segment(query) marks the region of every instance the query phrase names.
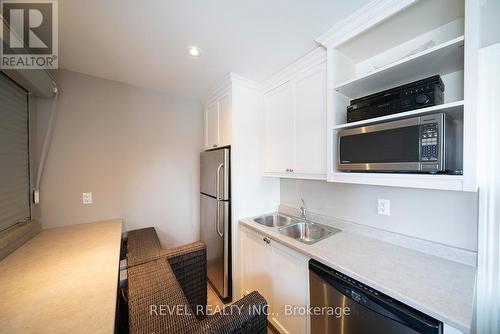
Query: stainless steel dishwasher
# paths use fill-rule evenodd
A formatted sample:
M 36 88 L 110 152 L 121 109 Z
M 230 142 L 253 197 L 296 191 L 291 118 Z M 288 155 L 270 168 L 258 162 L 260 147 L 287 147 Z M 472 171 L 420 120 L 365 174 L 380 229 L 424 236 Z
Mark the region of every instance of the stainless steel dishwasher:
M 311 334 L 318 334 L 329 333 L 334 334 L 413 334 L 417 333 L 430 334 L 443 334 L 443 324 L 439 321 L 426 315 L 371 288 L 349 277 L 314 260 L 310 260 L 309 264 L 310 280 Z

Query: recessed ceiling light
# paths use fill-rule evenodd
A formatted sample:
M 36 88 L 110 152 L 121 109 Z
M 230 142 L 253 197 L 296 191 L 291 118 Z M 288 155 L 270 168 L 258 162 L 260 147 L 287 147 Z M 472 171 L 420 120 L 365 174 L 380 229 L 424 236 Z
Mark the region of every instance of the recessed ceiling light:
M 200 49 L 198 47 L 194 46 L 191 46 L 187 49 L 189 50 L 189 54 L 193 57 L 199 57 L 201 53 Z

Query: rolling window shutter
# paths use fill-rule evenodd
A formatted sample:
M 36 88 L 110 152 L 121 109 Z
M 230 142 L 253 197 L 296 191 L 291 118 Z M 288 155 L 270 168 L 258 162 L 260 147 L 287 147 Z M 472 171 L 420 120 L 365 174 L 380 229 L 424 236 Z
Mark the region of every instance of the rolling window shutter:
M 18 86 L 3 74 L 0 74 L 0 231 L 5 229 L 19 222 L 30 218 L 30 198 L 29 165 L 28 100 L 27 92 Z

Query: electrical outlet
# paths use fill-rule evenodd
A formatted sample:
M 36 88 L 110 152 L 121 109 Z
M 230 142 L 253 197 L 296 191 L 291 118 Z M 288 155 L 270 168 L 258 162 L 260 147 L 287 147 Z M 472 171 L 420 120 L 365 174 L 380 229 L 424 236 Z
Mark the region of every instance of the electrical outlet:
M 82 196 L 83 204 L 92 204 L 93 200 L 92 202 L 92 193 L 90 192 L 86 193 L 83 193 Z
M 378 199 L 378 205 L 377 210 L 379 215 L 383 215 L 390 216 L 390 200 L 384 199 Z

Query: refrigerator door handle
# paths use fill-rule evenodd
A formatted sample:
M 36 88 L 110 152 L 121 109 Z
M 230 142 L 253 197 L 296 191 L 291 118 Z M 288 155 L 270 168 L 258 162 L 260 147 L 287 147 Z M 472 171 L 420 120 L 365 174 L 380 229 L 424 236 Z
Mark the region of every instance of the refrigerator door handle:
M 221 204 L 225 203 L 221 201 L 217 201 L 217 232 L 219 236 L 223 237 L 224 235 L 224 231 L 221 232 L 220 229 L 220 213 L 219 215 L 220 208 L 220 204 L 223 203 Z
M 216 178 L 216 198 L 217 204 L 216 213 L 216 217 L 215 222 L 217 234 L 222 237 L 225 233 L 221 233 L 219 229 L 220 221 L 220 201 L 221 203 L 220 196 L 220 171 L 224 166 L 224 164 L 220 164 L 217 169 Z

